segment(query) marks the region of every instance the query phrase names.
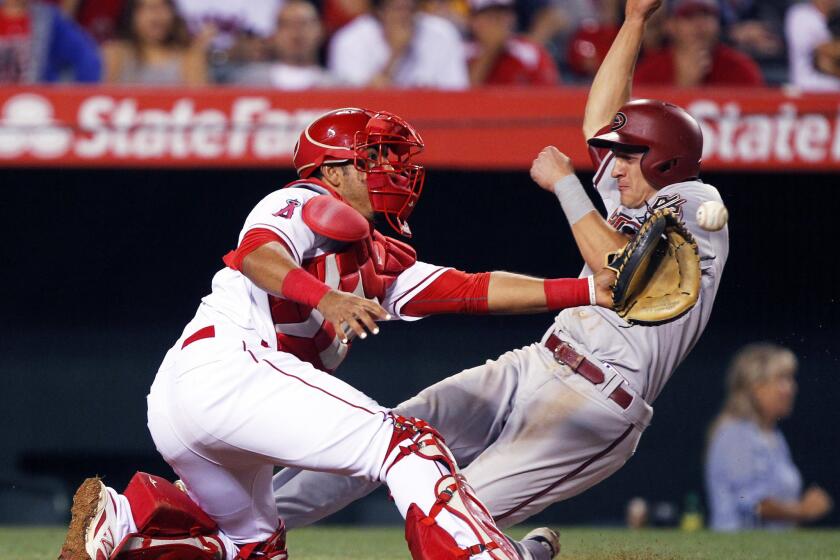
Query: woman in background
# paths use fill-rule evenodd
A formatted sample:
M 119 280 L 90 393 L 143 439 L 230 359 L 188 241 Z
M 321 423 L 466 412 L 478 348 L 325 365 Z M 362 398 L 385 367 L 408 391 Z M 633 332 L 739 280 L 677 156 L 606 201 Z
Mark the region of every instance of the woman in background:
M 832 500 L 821 487 L 813 486 L 802 493 L 802 479 L 799 471 L 792 461 L 788 446 L 776 423 L 791 414 L 797 387 L 794 377 L 797 367 L 797 359 L 789 349 L 767 343 L 757 343 L 746 346 L 735 355 L 727 376 L 727 397 L 722 410 L 711 426 L 705 469 L 706 483 L 711 513 L 710 527 L 715 530 L 728 531 L 761 528 L 784 528 L 819 519 L 831 510 Z
M 103 47 L 103 56 L 105 63 L 105 82 L 124 84 L 169 85 L 201 85 L 207 83 L 206 47 L 214 32 L 209 29 L 203 30 L 195 40 L 191 40 L 184 21 L 177 12 L 173 0 L 126 0 L 120 20 L 117 40 L 106 43 Z

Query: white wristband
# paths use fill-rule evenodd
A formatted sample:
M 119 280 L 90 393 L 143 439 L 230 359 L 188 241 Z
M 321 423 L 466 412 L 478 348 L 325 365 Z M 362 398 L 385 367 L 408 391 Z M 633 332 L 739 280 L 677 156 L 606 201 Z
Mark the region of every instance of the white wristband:
M 594 205 L 585 191 L 579 179 L 575 174 L 571 174 L 555 182 L 553 186 L 553 190 L 558 199 L 570 225 L 573 225 L 588 213 L 595 210 Z
M 590 305 L 594 306 L 597 304 L 596 295 L 596 290 L 594 276 L 591 275 L 587 277 L 588 281 L 589 294 L 590 300 Z

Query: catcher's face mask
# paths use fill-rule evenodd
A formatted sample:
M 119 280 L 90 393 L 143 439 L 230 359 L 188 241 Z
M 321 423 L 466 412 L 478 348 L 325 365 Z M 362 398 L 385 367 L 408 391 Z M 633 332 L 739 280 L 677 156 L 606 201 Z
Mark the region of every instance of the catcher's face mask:
M 417 204 L 424 181 L 424 168 L 413 160 L 423 150 L 424 144 L 419 134 L 409 123 L 394 114 L 357 108 L 343 108 L 328 113 L 313 121 L 301 134 L 295 149 L 293 160 L 300 178 L 310 177 L 315 170 L 324 165 L 352 163 L 356 170 L 365 175 L 367 194 L 374 212 L 384 214 L 390 226 L 403 235 L 410 237 L 411 233 L 406 221 Z
M 367 174 L 367 184 L 369 197 L 374 211 L 384 214 L 389 224 L 394 230 L 409 238 L 411 233 L 407 220 L 414 209 L 421 194 L 425 174 L 422 166 L 414 162 L 413 158 L 423 150 L 424 145 L 418 133 L 405 121 L 393 114 L 381 112 L 371 118 L 364 130 L 356 134 L 354 145 L 355 154 L 354 165 L 358 170 Z

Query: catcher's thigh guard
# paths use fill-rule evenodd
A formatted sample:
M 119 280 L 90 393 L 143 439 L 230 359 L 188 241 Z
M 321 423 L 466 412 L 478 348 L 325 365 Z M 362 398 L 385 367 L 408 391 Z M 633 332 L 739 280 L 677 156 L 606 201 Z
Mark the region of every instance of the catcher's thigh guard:
M 138 531 L 127 535 L 119 544 L 111 556 L 111 560 L 225 560 L 225 548 L 219 538 L 217 524 L 184 493 L 164 478 L 138 472 L 133 477 L 123 493 L 129 503 Z
M 413 456 L 437 463 L 442 473 L 433 489 L 435 500 L 426 514 L 417 504 L 411 504 L 406 515 L 405 535 L 413 560 L 445 560 L 466 559 L 486 553 L 485 557 L 501 560 L 516 560 L 520 557 L 508 540 L 496 526 L 491 516 L 462 475 L 458 471 L 457 465 L 441 435 L 424 421 L 394 415 L 395 428 L 384 467 L 385 478 L 392 468 L 405 458 Z M 451 516 L 468 529 L 476 544 L 464 547 L 458 545 L 452 535 L 437 523 L 441 514 Z

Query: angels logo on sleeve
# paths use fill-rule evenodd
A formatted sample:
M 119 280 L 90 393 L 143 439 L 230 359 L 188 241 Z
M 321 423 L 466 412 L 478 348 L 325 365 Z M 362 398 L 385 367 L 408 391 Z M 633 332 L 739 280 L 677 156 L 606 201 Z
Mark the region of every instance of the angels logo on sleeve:
M 296 199 L 288 199 L 286 202 L 286 206 L 274 213 L 273 216 L 289 219 L 293 216 L 294 212 L 297 207 L 301 206 L 301 202 Z

